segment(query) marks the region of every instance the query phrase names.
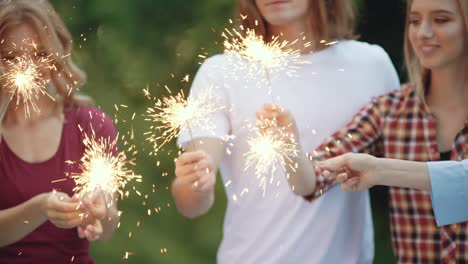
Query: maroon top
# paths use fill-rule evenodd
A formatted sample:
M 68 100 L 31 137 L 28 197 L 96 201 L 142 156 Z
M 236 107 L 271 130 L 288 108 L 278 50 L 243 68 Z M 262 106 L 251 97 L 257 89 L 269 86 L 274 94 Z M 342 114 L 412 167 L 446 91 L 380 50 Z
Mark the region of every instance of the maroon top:
M 70 173 L 79 171 L 77 165 L 68 165 L 65 161 L 79 161 L 84 153 L 83 136 L 78 126 L 90 136 L 93 129 L 97 138 L 109 138 L 114 139 L 116 135 L 112 121 L 99 110 L 94 108 L 79 108 L 65 111 L 65 117 L 60 144 L 58 150 L 49 160 L 38 163 L 29 163 L 18 157 L 9 147 L 5 140 L 0 141 L 0 210 L 7 209 L 18 205 L 41 193 L 49 192 L 55 189 L 73 196 L 74 180 L 65 176 Z M 61 263 L 70 263 L 73 259 L 73 263 L 86 264 L 95 263 L 89 255 L 89 241 L 78 237 L 76 228 L 68 229 L 62 229 L 55 227 L 51 222 L 47 221 L 20 241 L 5 247 L 0 247 L 0 263 L 18 264 L 23 263 Z

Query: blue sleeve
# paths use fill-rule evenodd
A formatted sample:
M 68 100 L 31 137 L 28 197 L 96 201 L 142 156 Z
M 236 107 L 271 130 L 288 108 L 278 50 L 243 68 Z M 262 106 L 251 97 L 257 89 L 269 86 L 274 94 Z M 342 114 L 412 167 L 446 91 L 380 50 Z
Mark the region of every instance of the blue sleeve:
M 437 225 L 439 226 L 468 221 L 468 159 L 460 162 L 454 161 L 432 162 L 427 162 L 429 171 L 432 188 L 431 197 L 432 201 L 432 205 L 436 219 Z

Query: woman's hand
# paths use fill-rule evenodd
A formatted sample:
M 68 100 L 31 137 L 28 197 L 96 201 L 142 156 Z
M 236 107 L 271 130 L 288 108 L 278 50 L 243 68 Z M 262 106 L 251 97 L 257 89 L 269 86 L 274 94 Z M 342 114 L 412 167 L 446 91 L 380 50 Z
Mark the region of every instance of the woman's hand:
M 60 228 L 67 229 L 74 228 L 82 224 L 82 219 L 84 211 L 80 209 L 80 203 L 71 199 L 66 193 L 53 191 L 55 192 L 46 193 L 42 195 L 42 211 L 43 213 L 51 223 Z
M 100 239 L 102 234 L 103 234 L 103 228 L 101 220 L 95 219 L 94 220 L 94 221 L 84 227 L 82 226 L 78 226 L 77 230 L 79 238 L 83 239 L 87 239 L 89 241 L 95 241 Z
M 377 170 L 378 169 L 376 164 L 377 158 L 370 155 L 364 154 L 349 153 L 341 156 L 318 163 L 318 167 L 322 172 L 323 176 L 328 177 L 334 177 L 337 182 L 341 183 L 342 189 L 353 192 L 358 192 L 372 187 L 379 184 L 379 174 Z
M 104 222 L 106 217 L 108 208 L 103 194 L 98 193 L 90 197 L 85 196 L 85 197 L 82 201 L 81 207 L 85 212 L 83 222 L 80 226 L 79 225 L 77 231 L 79 237 L 91 241 L 99 240 L 103 232 L 102 220 Z
M 215 166 L 213 161 L 211 157 L 206 153 L 202 151 L 197 151 L 193 152 L 186 152 L 182 154 L 177 158 L 176 163 L 175 174 L 178 180 L 178 184 L 185 185 L 192 185 L 194 191 L 199 192 L 205 193 L 209 193 L 213 192 L 215 185 L 216 181 Z
M 275 105 L 271 103 L 267 103 L 262 106 L 256 113 L 257 125 L 259 129 L 262 133 L 273 133 L 283 138 L 288 141 L 297 142 L 299 138 L 299 134 L 295 120 L 291 113 L 286 109 Z

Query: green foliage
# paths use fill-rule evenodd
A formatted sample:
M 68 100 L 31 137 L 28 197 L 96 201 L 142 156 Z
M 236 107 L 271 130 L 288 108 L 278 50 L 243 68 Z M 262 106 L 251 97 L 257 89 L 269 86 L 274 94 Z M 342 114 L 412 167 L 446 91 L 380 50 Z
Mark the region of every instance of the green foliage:
M 143 135 L 148 126 L 142 116 L 149 103 L 143 95 L 143 89 L 148 86 L 153 95 L 164 94 L 163 84 L 167 84 L 171 87 L 190 88 L 181 86 L 180 80 L 187 73 L 193 76 L 201 60 L 197 55 L 205 52 L 212 54 L 222 51 L 216 43 L 220 40 L 219 33 L 234 14 L 234 0 L 208 0 L 198 1 L 176 0 L 71 0 L 67 1 L 53 0 L 53 3 L 72 33 L 75 47 L 73 58 L 88 74 L 88 83 L 81 91 L 91 95 L 102 109 L 111 116 L 118 114 L 120 119 L 130 119 L 133 113 L 137 114 L 134 121 L 118 122 L 115 127 L 122 133 L 133 127 L 139 149 L 137 173 L 143 175 L 145 181 L 137 186 L 141 196 L 132 193 L 130 198 L 120 202 L 119 207 L 123 212 L 121 224 L 111 241 L 92 244 L 92 254 L 98 263 L 214 263 L 217 249 L 222 236 L 222 226 L 226 201 L 222 184 L 218 181 L 215 205 L 207 215 L 195 220 L 189 220 L 177 214 L 170 192 L 170 184 L 173 177 L 174 161 L 177 151 L 174 143 L 170 154 L 156 158 L 148 155 L 152 148 Z M 375 214 L 376 236 L 376 263 L 392 263 L 389 243 L 387 211 L 376 208 Z M 365 33 L 372 23 L 365 23 L 360 26 L 360 31 Z M 383 43 L 391 40 L 386 35 L 378 34 Z M 113 105 L 128 105 L 117 113 Z M 134 253 L 127 260 L 123 259 L 126 251 Z M 359 0 L 360 7 L 369 1 Z M 402 34 L 395 29 L 392 34 Z M 394 58 L 399 58 L 401 54 L 396 54 Z

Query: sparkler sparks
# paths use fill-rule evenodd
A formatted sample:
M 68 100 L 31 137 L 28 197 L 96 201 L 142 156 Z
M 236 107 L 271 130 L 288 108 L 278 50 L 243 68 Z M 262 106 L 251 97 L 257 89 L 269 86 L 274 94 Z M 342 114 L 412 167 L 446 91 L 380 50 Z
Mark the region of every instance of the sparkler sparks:
M 253 79 L 258 80 L 258 75 L 264 75 L 271 95 L 271 78 L 276 76 L 281 72 L 290 77 L 295 76 L 297 65 L 309 63 L 300 59 L 301 51 L 293 47 L 300 41 L 296 40 L 291 42 L 284 40 L 280 40 L 280 36 L 274 36 L 268 40 L 264 39 L 263 36 L 256 34 L 255 29 L 245 28 L 241 26 L 239 28 L 229 29 L 225 29 L 222 35 L 224 42 L 225 53 L 233 56 L 228 57 L 230 60 L 235 72 L 246 72 Z M 311 46 L 310 42 L 305 42 L 304 47 Z M 246 17 L 241 18 L 246 20 Z
M 34 101 L 41 95 L 48 95 L 45 88 L 47 81 L 42 78 L 42 75 L 39 70 L 39 64 L 44 65 L 48 65 L 50 61 L 48 58 L 39 58 L 39 62 L 35 62 L 30 56 L 22 55 L 24 56 L 16 57 L 10 61 L 4 61 L 9 70 L 4 74 L 0 78 L 4 83 L 4 87 L 8 88 L 9 96 L 7 101 L 3 107 L 0 116 L 2 118 L 10 102 L 16 97 L 16 105 L 18 106 L 22 103 L 26 109 L 25 114 L 30 117 L 31 109 L 37 113 L 41 112 L 40 111 L 37 105 Z M 53 100 L 55 99 L 49 96 Z
M 79 167 L 82 173 L 74 173 L 70 176 L 75 180 L 76 186 L 73 190 L 78 196 L 82 197 L 88 195 L 92 196 L 98 192 L 102 193 L 108 198 L 114 197 L 112 195 L 119 193 L 122 199 L 124 195 L 124 188 L 129 182 L 133 180 L 141 183 L 141 176 L 136 174 L 128 167 L 135 164 L 133 159 L 128 160 L 124 151 L 114 154 L 116 149 L 117 139 L 113 140 L 109 138 L 101 138 L 97 139 L 93 130 L 91 137 L 85 134 L 83 142 L 85 146 L 85 152 L 80 161 Z
M 249 152 L 243 154 L 246 158 L 244 171 L 253 166 L 255 167 L 255 174 L 260 181 L 260 184 L 265 192 L 266 190 L 267 178 L 270 174 L 270 184 L 273 183 L 275 171 L 280 167 L 285 170 L 286 168 L 287 162 L 291 157 L 298 156 L 300 152 L 297 146 L 297 143 L 292 136 L 289 140 L 285 135 L 279 136 L 275 133 L 273 129 L 277 129 L 273 123 L 271 128 L 271 126 L 262 134 L 258 131 L 256 137 L 248 139 L 248 144 L 250 148 Z
M 182 91 L 175 96 L 165 97 L 161 99 L 156 99 L 153 107 L 147 109 L 147 117 L 145 120 L 151 122 L 150 131 L 145 133 L 149 142 L 153 143 L 154 147 L 154 152 L 150 154 L 156 155 L 162 147 L 164 145 L 179 135 L 182 130 L 188 129 L 191 137 L 193 139 L 191 127 L 207 130 L 212 130 L 216 127 L 208 115 L 225 108 L 218 103 L 218 99 L 213 93 L 213 88 L 205 89 L 196 96 L 186 99 Z M 145 94 L 147 98 L 151 99 L 149 92 L 145 90 Z M 170 93 L 168 86 L 166 88 Z

